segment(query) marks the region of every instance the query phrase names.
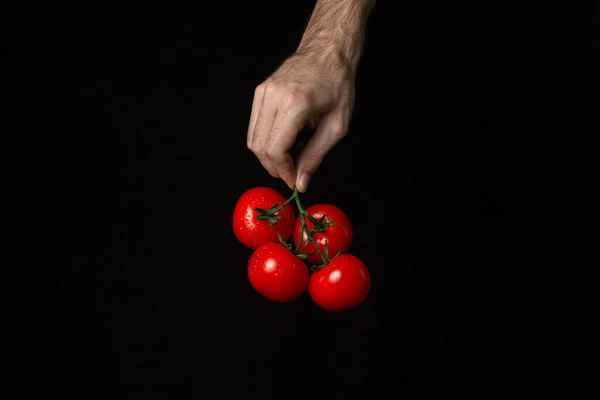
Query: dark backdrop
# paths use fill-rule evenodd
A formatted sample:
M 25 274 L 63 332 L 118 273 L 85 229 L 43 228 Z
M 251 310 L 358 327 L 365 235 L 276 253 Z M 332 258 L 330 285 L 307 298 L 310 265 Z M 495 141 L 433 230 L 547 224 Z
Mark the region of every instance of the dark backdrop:
M 270 177 L 244 145 L 253 91 L 297 45 L 314 2 L 226 2 L 207 5 L 122 4 L 111 7 L 90 3 L 13 8 L 4 18 L 18 24 L 12 56 L 16 89 L 12 103 L 21 111 L 16 146 L 11 230 L 23 280 L 18 314 L 23 320 L 23 388 L 28 399 L 75 395 L 79 398 L 128 399 L 316 398 L 393 398 L 386 392 L 435 399 L 463 390 L 485 393 L 483 399 L 501 391 L 526 393 L 529 399 L 542 396 L 540 304 L 544 230 L 540 218 L 546 207 L 541 174 L 541 149 L 537 136 L 552 123 L 539 99 L 551 86 L 552 71 L 540 16 L 528 8 L 496 4 L 488 9 L 463 2 L 413 5 L 379 1 L 369 20 L 366 45 L 358 76 L 355 113 L 348 136 L 327 156 L 303 201 L 336 203 L 350 215 L 357 234 L 352 252 L 369 265 L 373 289 L 365 303 L 351 311 L 334 315 L 318 309 L 307 295 L 290 304 L 272 304 L 254 292 L 246 279 L 246 264 L 251 252 L 236 241 L 231 228 L 232 209 L 239 195 L 253 186 L 267 185 L 290 195 L 283 183 Z

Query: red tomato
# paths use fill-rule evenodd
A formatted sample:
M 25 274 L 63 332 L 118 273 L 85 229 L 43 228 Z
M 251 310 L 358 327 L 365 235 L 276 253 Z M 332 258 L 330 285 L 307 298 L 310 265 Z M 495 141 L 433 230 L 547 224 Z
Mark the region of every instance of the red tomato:
M 335 312 L 348 310 L 364 301 L 370 291 L 371 281 L 369 272 L 365 264 L 356 257 L 350 254 L 342 254 L 334 259 L 326 266 L 321 269 L 316 271 L 311 275 L 308 288 L 309 293 L 314 302 L 319 306 L 325 310 Z
M 336 223 L 336 225 L 324 227 L 325 231 L 321 233 L 314 233 L 313 238 L 317 243 L 322 253 L 326 255 L 324 248 L 327 243 L 328 253 L 331 258 L 341 253 L 345 252 L 350 248 L 354 236 L 354 232 L 348 217 L 341 209 L 333 205 L 327 204 L 317 204 L 307 208 L 306 212 L 317 220 L 320 220 L 325 214 L 329 217 L 328 221 Z M 315 250 L 306 260 L 312 264 L 317 265 L 322 264 L 322 260 L 313 243 L 309 242 L 304 248 L 303 253 L 309 253 Z M 301 232 L 301 216 L 296 218 L 293 234 L 294 246 L 299 244 Z M 315 226 L 307 219 L 307 228 L 311 229 Z M 304 231 L 302 247 L 307 241 L 307 235 Z
M 285 241 L 291 237 L 294 221 L 294 210 L 290 204 L 275 214 L 279 219 L 272 227 L 267 220 L 258 220 L 256 217 L 262 214 L 254 210 L 257 208 L 267 210 L 278 203 L 285 203 L 286 199 L 280 193 L 273 189 L 266 187 L 257 187 L 248 190 L 240 197 L 234 209 L 233 222 L 233 228 L 236 238 L 244 245 L 252 249 L 256 249 L 262 245 L 269 242 L 279 242 L 275 228 Z
M 253 288 L 259 293 L 268 299 L 275 302 L 288 302 L 297 299 L 306 291 L 309 279 L 309 273 L 306 264 L 299 258 L 279 243 L 267 243 L 255 250 L 248 263 L 248 274 L 249 280 Z

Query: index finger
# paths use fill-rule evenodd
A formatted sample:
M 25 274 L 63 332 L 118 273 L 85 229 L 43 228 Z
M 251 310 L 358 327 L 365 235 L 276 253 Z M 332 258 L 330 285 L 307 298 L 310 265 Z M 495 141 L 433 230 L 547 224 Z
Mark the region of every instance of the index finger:
M 282 112 L 278 114 L 274 123 L 271 131 L 267 140 L 267 155 L 272 165 L 276 170 L 278 174 L 286 183 L 290 188 L 294 187 L 297 173 L 293 158 L 290 153 L 290 151 L 296 142 L 299 131 L 303 128 L 308 119 L 306 113 L 299 113 L 291 114 Z
M 259 85 L 255 90 L 253 99 L 251 113 L 248 127 L 247 136 L 247 144 L 250 149 L 252 143 L 254 131 L 256 123 L 263 99 L 265 90 L 263 86 Z

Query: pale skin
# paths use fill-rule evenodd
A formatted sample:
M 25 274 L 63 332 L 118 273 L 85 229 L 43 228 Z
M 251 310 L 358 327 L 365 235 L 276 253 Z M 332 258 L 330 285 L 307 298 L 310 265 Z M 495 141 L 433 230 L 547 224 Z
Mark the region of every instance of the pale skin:
M 297 187 L 300 192 L 305 192 L 312 177 L 329 151 L 347 134 L 352 115 L 354 103 L 355 77 L 363 46 L 366 22 L 376 0 L 318 0 L 296 51 L 269 77 L 256 88 L 253 101 L 247 137 L 247 145 L 271 176 L 282 179 L 291 188 Z M 316 130 L 295 160 L 289 152 L 296 143 L 298 134 L 306 125 Z

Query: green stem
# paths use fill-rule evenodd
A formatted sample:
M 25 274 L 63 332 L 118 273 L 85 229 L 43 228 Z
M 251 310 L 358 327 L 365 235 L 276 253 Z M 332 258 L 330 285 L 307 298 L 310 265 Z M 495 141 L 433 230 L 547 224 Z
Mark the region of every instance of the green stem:
M 276 214 L 293 201 L 294 201 L 298 210 L 301 221 L 300 239 L 292 253 L 303 258 L 309 256 L 304 251 L 308 243 L 312 243 L 319 255 L 323 263 L 322 267 L 330 262 L 328 255 L 323 254 L 317 243 L 313 237 L 314 233 L 324 232 L 327 226 L 335 225 L 335 223 L 328 222 L 325 217 L 320 221 L 316 219 L 305 210 L 301 203 L 298 189 L 294 187 L 293 193 L 285 202 L 274 205 L 267 210 L 256 208 L 255 211 L 260 214 L 255 217 L 259 220 L 264 220 L 268 221 L 270 225 L 275 227 L 280 217 Z M 291 251 L 291 245 L 286 242 L 276 230 L 280 242 Z M 313 229 L 309 230 L 307 224 L 307 219 L 314 225 Z M 306 233 L 307 241 L 303 240 Z
M 329 261 L 320 249 L 317 243 L 312 236 L 312 235 L 307 226 L 307 218 L 314 223 L 314 217 L 307 213 L 302 205 L 299 197 L 299 193 L 297 187 L 294 187 L 294 191 L 290 198 L 286 201 L 286 205 L 293 200 L 294 200 L 300 216 L 301 218 L 301 227 L 300 238 L 295 250 L 294 249 L 294 253 L 297 254 L 300 248 L 301 243 L 304 242 L 304 233 L 306 233 L 307 239 L 310 242 L 315 246 L 315 248 L 322 260 L 323 264 L 327 264 Z

